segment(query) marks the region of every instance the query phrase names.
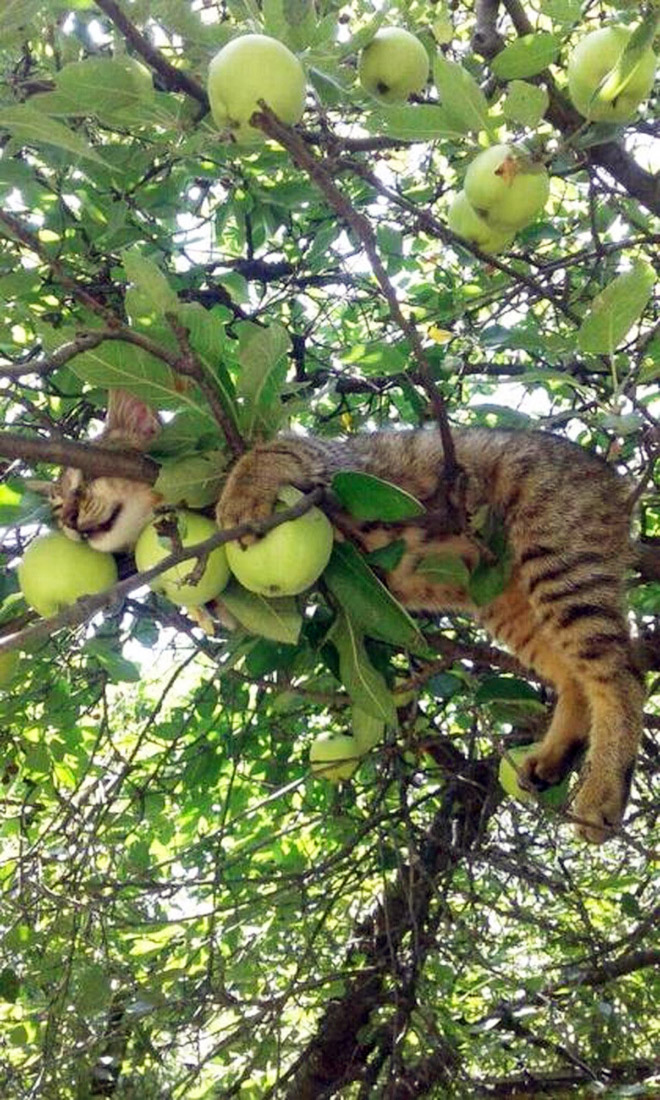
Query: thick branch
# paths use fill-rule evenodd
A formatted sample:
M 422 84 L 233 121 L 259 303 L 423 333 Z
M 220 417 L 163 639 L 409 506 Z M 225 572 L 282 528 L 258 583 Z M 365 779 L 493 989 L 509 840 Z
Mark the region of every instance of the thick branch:
M 154 484 L 158 475 L 158 466 L 154 461 L 134 450 L 117 450 L 92 444 L 64 440 L 22 436 L 0 431 L 0 455 L 6 458 L 74 467 L 93 477 L 120 477 Z

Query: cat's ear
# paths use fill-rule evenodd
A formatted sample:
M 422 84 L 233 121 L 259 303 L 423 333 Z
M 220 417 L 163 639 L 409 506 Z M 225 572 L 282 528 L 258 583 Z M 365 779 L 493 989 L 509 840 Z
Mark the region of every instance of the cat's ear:
M 122 389 L 111 389 L 109 393 L 106 419 L 100 441 L 119 443 L 141 450 L 148 449 L 160 432 L 162 425 L 157 413 L 140 399 Z

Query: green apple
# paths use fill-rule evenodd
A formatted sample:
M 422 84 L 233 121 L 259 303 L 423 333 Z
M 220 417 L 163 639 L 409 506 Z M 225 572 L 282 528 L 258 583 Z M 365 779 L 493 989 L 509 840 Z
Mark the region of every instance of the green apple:
M 506 250 L 513 241 L 513 232 L 493 227 L 474 210 L 467 198 L 465 191 L 461 191 L 454 199 L 448 211 L 448 225 L 452 232 L 456 233 L 486 252 L 496 252 Z
M 190 582 L 189 577 L 198 564 L 197 559 L 189 558 L 167 570 L 150 582 L 150 588 L 161 593 L 174 604 L 185 607 L 199 607 L 216 597 L 227 585 L 230 575 L 225 546 L 218 546 L 208 554 L 201 577 L 195 582 Z M 158 533 L 157 527 L 159 522 L 157 517 L 142 530 L 135 547 L 135 561 L 139 570 L 144 571 L 156 565 L 176 550 L 175 541 Z M 174 512 L 180 543 L 185 548 L 194 546 L 208 539 L 218 531 L 217 525 L 207 516 L 187 509 Z
M 358 76 L 363 89 L 389 104 L 406 101 L 411 95 L 421 93 L 429 77 L 429 58 L 425 48 L 418 38 L 402 27 L 382 27 L 360 54 L 358 65 Z
M 208 75 L 208 92 L 213 119 L 220 130 L 229 130 L 238 142 L 253 143 L 263 140 L 264 136 L 260 130 L 249 125 L 249 119 L 259 108 L 259 101 L 264 100 L 283 123 L 296 124 L 304 112 L 306 93 L 306 79 L 304 70 L 298 58 L 282 43 L 276 39 L 262 34 L 247 34 L 232 40 L 217 53 L 210 63 Z
M 19 663 L 19 652 L 16 650 L 9 650 L 0 654 L 0 687 L 6 687 L 10 684 L 17 672 Z
M 492 227 L 512 232 L 530 223 L 544 207 L 549 194 L 549 179 L 545 167 L 509 145 L 499 144 L 486 149 L 476 156 L 467 169 L 464 184 L 465 195 L 473 208 L 486 219 Z
M 353 737 L 346 735 L 321 734 L 312 744 L 310 748 L 310 762 L 312 774 L 334 782 L 338 782 L 350 778 L 358 767 L 362 753 Z
M 291 596 L 303 592 L 317 580 L 327 565 L 333 546 L 333 528 L 325 514 L 319 508 L 313 507 L 299 517 L 281 524 L 244 549 L 238 541 L 227 543 L 227 556 L 230 568 L 239 582 L 248 590 L 267 597 Z M 282 493 L 288 498 L 285 503 L 291 505 L 303 494 L 288 486 Z
M 568 775 L 558 783 L 538 792 L 533 792 L 520 785 L 520 774 L 523 763 L 527 756 L 538 747 L 533 743 L 507 749 L 507 756 L 501 758 L 498 776 L 500 784 L 507 793 L 519 801 L 527 803 L 539 802 L 548 807 L 561 808 L 566 802 L 570 780 Z
M 18 581 L 27 603 L 41 615 L 47 617 L 74 603 L 80 597 L 105 591 L 117 582 L 117 566 L 112 554 L 94 549 L 86 543 L 73 541 L 61 532 L 52 532 L 33 540 L 18 567 Z
M 618 95 L 612 97 L 619 83 L 618 75 L 602 84 L 607 75 L 615 68 L 633 33 L 630 27 L 614 25 L 591 32 L 579 41 L 570 55 L 567 68 L 569 95 L 576 109 L 589 121 L 619 123 L 631 120 L 635 115 L 638 106 L 648 95 L 654 83 L 656 64 L 656 56 L 650 46 L 643 50 L 627 82 Z
M 366 753 L 382 740 L 385 732 L 385 722 L 381 719 L 374 716 L 354 704 L 351 708 L 351 722 L 353 739 L 361 754 Z

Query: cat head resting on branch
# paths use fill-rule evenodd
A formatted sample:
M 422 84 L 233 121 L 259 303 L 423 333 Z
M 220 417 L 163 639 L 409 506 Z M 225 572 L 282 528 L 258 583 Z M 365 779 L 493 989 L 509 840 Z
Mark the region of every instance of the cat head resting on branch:
M 111 476 L 93 477 L 76 468 L 65 468 L 57 481 L 46 486 L 54 517 L 61 530 L 72 539 L 86 541 L 97 550 L 115 552 L 132 548 L 139 534 L 151 517 L 159 498 L 151 485 L 146 482 Z M 156 412 L 139 399 L 123 390 L 110 390 L 106 418 L 102 432 L 94 441 L 103 447 L 143 452 L 151 446 L 161 430 L 161 422 Z

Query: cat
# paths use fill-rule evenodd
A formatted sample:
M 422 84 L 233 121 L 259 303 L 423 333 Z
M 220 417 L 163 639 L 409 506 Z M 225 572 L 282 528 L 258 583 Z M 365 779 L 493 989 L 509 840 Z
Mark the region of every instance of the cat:
M 427 573 L 415 571 L 424 557 L 439 553 L 460 556 L 471 569 L 479 560 L 479 548 L 470 534 L 441 534 L 443 515 L 428 524 L 360 522 L 340 513 L 332 517 L 336 526 L 368 553 L 396 539 L 405 539 L 406 550 L 398 565 L 382 575 L 388 589 L 409 610 L 429 613 L 455 610 L 471 613 L 489 633 L 506 644 L 520 661 L 554 686 L 558 699 L 548 732 L 524 762 L 523 773 L 530 785 L 542 788 L 561 780 L 576 753 L 588 745 L 580 786 L 572 806 L 580 836 L 599 844 L 622 822 L 643 722 L 644 682 L 635 660 L 625 612 L 624 576 L 631 563 L 629 486 L 601 459 L 559 437 L 539 432 L 462 428 L 452 431 L 457 460 L 466 477 L 465 501 L 468 517 L 488 508 L 502 521 L 513 558 L 512 573 L 505 590 L 485 607 L 475 607 L 460 584 L 434 583 Z M 327 485 L 338 470 L 359 470 L 390 481 L 435 509 L 442 500 L 443 448 L 438 430 L 377 431 L 339 441 L 285 435 L 255 447 L 239 459 L 230 472 L 217 507 L 217 519 L 223 529 L 270 515 L 280 488 L 289 483 L 304 491 Z
M 160 499 L 151 486 L 145 483 L 117 477 L 90 478 L 77 468 L 65 468 L 57 481 L 46 485 L 52 512 L 58 526 L 72 539 L 85 541 L 94 548 L 102 551 L 117 552 L 132 549 L 142 529 L 150 519 Z M 152 445 L 161 430 L 161 423 L 157 413 L 137 398 L 123 390 L 110 390 L 104 428 L 94 442 L 107 448 L 144 451 Z M 33 483 L 38 489 L 41 483 Z
M 390 591 L 408 610 L 431 613 L 456 610 L 471 613 L 489 633 L 506 644 L 521 662 L 554 686 L 558 699 L 548 731 L 523 766 L 529 784 L 541 788 L 560 780 L 578 751 L 589 746 L 573 808 L 580 836 L 599 844 L 622 822 L 643 720 L 644 682 L 635 660 L 625 613 L 624 578 L 632 559 L 629 541 L 630 497 L 628 485 L 602 460 L 558 436 L 536 432 L 460 427 L 452 432 L 458 462 L 465 474 L 465 506 L 469 517 L 489 508 L 503 523 L 514 562 L 506 589 L 488 605 L 476 608 L 460 584 L 434 583 L 428 573 L 415 571 L 422 558 L 437 553 L 460 556 L 471 569 L 479 559 L 479 547 L 471 534 L 442 534 L 443 451 L 439 433 L 429 429 L 364 433 L 342 441 L 284 435 L 256 446 L 236 462 L 227 479 L 215 513 L 223 529 L 270 515 L 281 487 L 289 483 L 304 491 L 328 484 L 337 470 L 360 470 L 390 481 L 428 504 L 431 522 L 365 523 L 336 510 L 330 515 L 337 530 L 368 552 L 401 538 L 407 550 L 396 567 L 381 574 Z M 64 532 L 110 552 L 131 547 L 159 501 L 151 485 L 119 478 L 85 478 L 79 470 L 65 470 L 52 492 L 54 515 Z M 124 391 L 112 391 L 107 420 L 98 442 L 143 450 L 154 440 L 160 426 L 157 415 Z

